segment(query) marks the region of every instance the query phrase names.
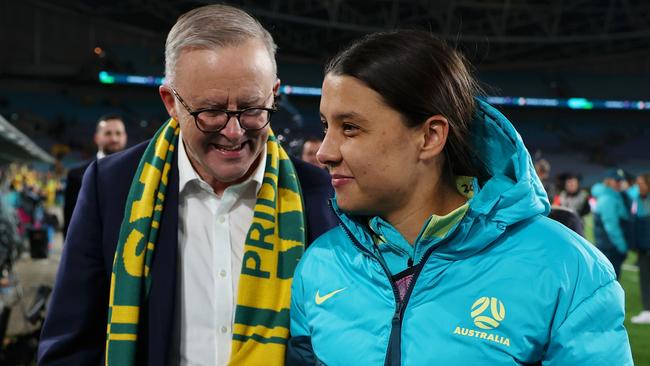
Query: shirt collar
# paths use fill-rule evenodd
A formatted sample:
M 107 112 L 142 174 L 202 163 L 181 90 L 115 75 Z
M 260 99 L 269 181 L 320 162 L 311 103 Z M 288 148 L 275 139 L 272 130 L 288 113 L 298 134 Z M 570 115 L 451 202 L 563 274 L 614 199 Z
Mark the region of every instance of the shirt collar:
M 179 178 L 179 192 L 182 192 L 189 183 L 192 182 L 207 184 L 198 174 L 190 162 L 182 138 L 182 132 L 179 135 L 179 154 L 178 158 Z M 255 192 L 258 193 L 262 185 L 264 177 L 267 156 L 266 151 L 266 144 L 261 152 L 262 156 L 255 170 L 251 176 L 243 182 L 230 187 L 239 189 L 239 187 L 244 188 L 253 183 L 255 184 Z
M 416 244 L 422 241 L 430 241 L 436 238 L 441 238 L 447 235 L 461 220 L 465 215 L 469 207 L 469 202 L 467 202 L 446 215 L 440 216 L 433 214 L 426 220 L 422 229 L 416 240 Z M 375 244 L 379 246 L 385 243 L 392 244 L 401 247 L 402 251 L 410 251 L 415 245 L 411 246 L 395 228 L 388 222 L 378 216 L 369 219 L 368 225 L 372 232 Z M 473 197 L 474 193 L 473 188 L 473 178 L 465 176 L 457 176 L 455 179 L 456 188 L 458 192 L 469 200 Z
M 107 155 L 102 151 L 101 150 L 97 152 L 96 156 L 97 160 L 104 158 Z

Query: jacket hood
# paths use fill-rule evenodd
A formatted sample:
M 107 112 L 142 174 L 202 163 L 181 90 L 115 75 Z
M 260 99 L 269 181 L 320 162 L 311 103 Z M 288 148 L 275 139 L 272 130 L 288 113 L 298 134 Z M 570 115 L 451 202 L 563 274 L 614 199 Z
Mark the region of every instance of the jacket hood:
M 485 102 L 478 100 L 474 119 L 471 126 L 470 139 L 476 158 L 475 164 L 487 179 L 483 181 L 473 180 L 474 195 L 469 201 L 469 207 L 465 216 L 455 229 L 450 230 L 446 237 L 433 239 L 438 241 L 434 246 L 434 255 L 447 258 L 451 260 L 466 258 L 486 248 L 504 233 L 508 227 L 540 214 L 547 215 L 550 210 L 550 204 L 542 184 L 535 171 L 533 162 L 519 134 L 505 116 Z M 367 228 L 367 218 L 350 216 L 340 211 L 334 198 L 333 207 L 343 224 L 361 245 L 369 247 L 374 245 Z

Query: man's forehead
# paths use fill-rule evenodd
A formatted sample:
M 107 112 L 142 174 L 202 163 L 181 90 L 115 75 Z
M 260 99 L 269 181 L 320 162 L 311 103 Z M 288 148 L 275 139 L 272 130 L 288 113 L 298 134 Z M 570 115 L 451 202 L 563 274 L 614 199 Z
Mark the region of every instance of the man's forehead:
M 98 132 L 100 132 L 108 130 L 124 129 L 124 124 L 122 120 L 120 119 L 108 119 L 100 122 L 98 126 Z
M 254 103 L 260 103 L 267 99 L 272 94 L 272 87 L 270 86 L 265 88 L 261 86 L 257 87 L 251 88 L 237 88 L 222 90 L 213 89 L 201 91 L 202 90 L 195 90 L 193 94 L 196 95 L 193 99 L 202 106 L 219 105 L 234 103 L 238 105 L 246 105 Z
M 107 119 L 103 121 L 101 121 L 107 124 L 114 124 L 112 125 L 118 124 L 122 125 L 123 123 L 123 121 L 121 119 L 117 118 L 109 118 L 111 119 Z

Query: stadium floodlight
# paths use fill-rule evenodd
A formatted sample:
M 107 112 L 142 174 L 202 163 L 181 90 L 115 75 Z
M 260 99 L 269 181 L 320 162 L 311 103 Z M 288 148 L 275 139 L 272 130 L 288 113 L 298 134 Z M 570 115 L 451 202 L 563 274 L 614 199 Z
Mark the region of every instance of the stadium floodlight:
M 608 100 L 589 99 L 577 97 L 569 98 L 546 98 L 511 96 L 485 96 L 484 100 L 493 105 L 511 107 L 561 108 L 582 110 L 603 109 L 630 110 L 650 110 L 650 101 Z M 99 72 L 99 81 L 103 84 L 122 84 L 152 86 L 158 86 L 164 83 L 164 77 L 122 74 L 105 71 Z M 288 85 L 282 85 L 279 90 L 280 94 L 299 96 L 321 96 L 321 88 L 315 87 Z

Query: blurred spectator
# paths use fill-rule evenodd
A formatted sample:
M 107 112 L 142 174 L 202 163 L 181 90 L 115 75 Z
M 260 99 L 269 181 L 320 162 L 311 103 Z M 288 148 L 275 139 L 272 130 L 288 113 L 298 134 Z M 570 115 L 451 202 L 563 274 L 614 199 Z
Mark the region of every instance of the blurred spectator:
M 564 175 L 563 190 L 554 198 L 554 204 L 571 210 L 578 214 L 581 218 L 590 212 L 589 199 L 589 193 L 585 190 L 580 188 L 580 178 L 578 174 L 569 173 Z
M 7 188 L 3 182 L 0 194 L 2 208 L 0 216 L 0 244 L 4 249 L 4 256 L 0 255 L 0 260 L 7 260 L 7 253 L 14 258 L 24 250 L 24 239 L 30 238 L 30 248 L 32 243 L 32 237 L 41 236 L 44 252 L 48 251 L 46 246 L 53 243 L 54 232 L 58 227 L 58 218 L 53 214 L 47 211 L 45 205 L 48 195 L 47 188 L 56 180 L 53 174 L 40 172 L 25 165 L 12 164 L 5 171 L 4 182 L 10 182 Z
M 7 169 L 0 167 L 0 268 L 3 268 L 5 263 L 10 260 L 15 249 L 21 247 L 21 241 L 17 229 L 18 225 L 16 217 L 16 211 L 9 199 L 9 187 L 7 187 L 8 178 Z M 2 278 L 2 274 L 0 272 L 0 279 Z
M 626 257 L 629 246 L 628 241 L 631 222 L 631 217 L 630 212 L 626 206 L 623 197 L 621 193 L 625 178 L 625 172 L 621 169 L 611 169 L 607 173 L 605 178 L 602 183 L 595 184 L 592 188 L 592 195 L 596 198 L 596 203 L 594 211 L 594 233 L 596 245 L 611 262 L 616 273 L 617 278 L 620 278 L 620 272 L 622 264 Z
M 634 218 L 634 246 L 638 252 L 638 260 L 641 295 L 643 309 L 640 314 L 631 318 L 631 322 L 637 324 L 650 324 L 650 192 L 650 172 L 637 176 L 635 187 L 634 185 L 628 192 L 633 201 L 632 210 Z
M 633 198 L 629 193 L 630 189 L 635 186 L 636 182 L 636 177 L 628 172 L 621 170 L 624 177 L 621 181 L 620 191 L 626 208 L 628 212 L 632 212 L 632 207 L 634 203 Z M 636 191 L 636 188 L 633 190 L 631 191 Z
M 535 162 L 535 169 L 537 174 L 540 179 L 547 194 L 550 203 L 556 195 L 556 190 L 555 185 L 551 182 L 550 178 L 550 174 L 551 168 L 550 163 L 545 159 L 540 159 Z
M 105 156 L 121 151 L 126 147 L 127 141 L 127 134 L 125 129 L 125 125 L 122 118 L 119 115 L 112 114 L 102 116 L 98 121 L 94 137 L 94 141 L 98 148 L 97 157 L 99 159 Z
M 30 185 L 26 185 L 23 189 L 20 196 L 21 203 L 21 207 L 24 213 L 28 219 L 28 223 L 33 225 L 37 223 L 42 216 L 40 208 L 43 198 L 39 193 L 39 189 L 37 187 Z
M 120 116 L 111 114 L 102 116 L 98 121 L 94 138 L 94 142 L 98 149 L 95 159 L 100 159 L 106 156 L 122 150 L 126 147 L 127 141 L 127 134 L 125 130 L 125 124 Z M 63 234 L 66 235 L 67 231 L 77 199 L 81 185 L 83 175 L 86 169 L 94 159 L 83 162 L 80 166 L 70 170 L 68 173 L 65 192 L 64 213 L 64 223 Z
M 47 174 L 44 181 L 44 186 L 43 188 L 45 196 L 45 207 L 50 208 L 57 204 L 57 194 L 61 188 L 61 179 L 58 178 L 55 173 L 50 171 Z
M 312 164 L 319 167 L 324 168 L 325 166 L 318 161 L 316 155 L 322 143 L 322 139 L 314 137 L 305 140 L 302 149 L 301 159 L 304 161 Z

